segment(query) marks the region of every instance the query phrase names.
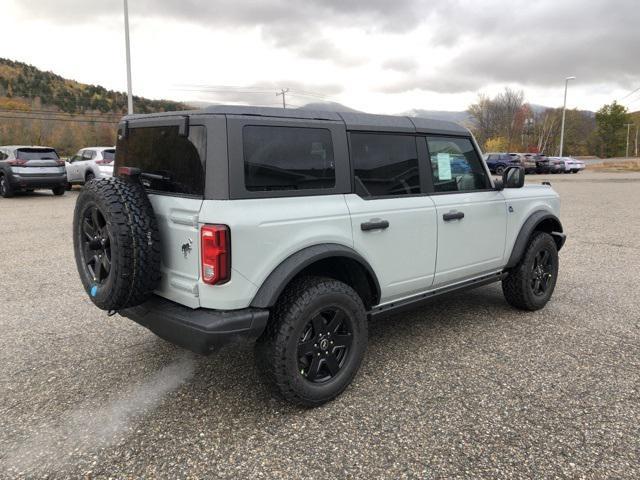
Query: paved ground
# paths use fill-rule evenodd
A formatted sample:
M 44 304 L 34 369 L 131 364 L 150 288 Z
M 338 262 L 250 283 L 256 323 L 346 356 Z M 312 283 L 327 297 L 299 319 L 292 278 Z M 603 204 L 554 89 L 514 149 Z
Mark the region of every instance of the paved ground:
M 254 367 L 252 349 L 231 350 L 209 358 L 193 358 L 125 319 L 108 316 L 92 307 L 79 285 L 72 254 L 70 224 L 76 192 L 57 198 L 44 193 L 0 202 L 0 477 L 101 478 L 406 478 L 484 477 L 489 478 L 640 478 L 640 306 L 638 297 L 640 280 L 640 174 L 585 174 L 548 176 L 563 198 L 563 220 L 570 239 L 561 255 L 561 276 L 553 301 L 541 312 L 526 314 L 508 308 L 497 285 L 441 301 L 414 312 L 371 324 L 369 353 L 354 384 L 337 401 L 316 410 L 295 409 L 270 398 Z

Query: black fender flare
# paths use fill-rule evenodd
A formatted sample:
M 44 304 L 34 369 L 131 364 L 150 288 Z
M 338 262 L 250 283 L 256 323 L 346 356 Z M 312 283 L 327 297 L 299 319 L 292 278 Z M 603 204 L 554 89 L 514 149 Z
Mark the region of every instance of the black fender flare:
M 291 255 L 277 266 L 268 276 L 259 288 L 250 305 L 256 308 L 269 308 L 273 306 L 288 283 L 300 272 L 317 261 L 329 258 L 346 258 L 358 262 L 365 270 L 373 281 L 375 298 L 379 300 L 381 292 L 379 282 L 371 265 L 359 254 L 351 248 L 338 244 L 327 243 L 307 247 Z
M 524 253 L 529 240 L 534 231 L 541 229 L 539 227 L 544 221 L 548 226 L 542 230 L 546 231 L 554 237 L 558 250 L 562 248 L 566 239 L 561 222 L 554 214 L 544 210 L 537 210 L 530 215 L 521 228 L 515 242 L 508 262 L 505 268 L 511 268 L 517 265 Z

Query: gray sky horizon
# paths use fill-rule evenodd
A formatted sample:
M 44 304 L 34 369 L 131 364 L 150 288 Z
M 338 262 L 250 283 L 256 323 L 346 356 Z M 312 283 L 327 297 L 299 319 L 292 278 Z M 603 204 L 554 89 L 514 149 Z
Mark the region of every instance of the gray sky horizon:
M 569 89 L 567 107 L 594 110 L 616 99 L 633 111 L 640 110 L 640 91 L 628 94 L 640 86 L 640 8 L 635 0 L 571 0 L 559 1 L 491 0 L 334 0 L 295 2 L 283 0 L 242 1 L 238 0 L 129 0 L 134 95 L 175 100 L 280 105 L 274 91 L 288 86 L 292 91 L 287 100 L 291 106 L 326 100 L 373 113 L 398 113 L 414 109 L 463 111 L 482 94 L 492 95 L 508 87 L 524 90 L 527 102 L 553 107 L 562 105 L 565 76 L 576 76 Z M 30 0 L 3 0 L 3 40 L 0 44 L 0 56 L 27 63 L 71 79 L 125 92 L 126 88 L 122 0 Z

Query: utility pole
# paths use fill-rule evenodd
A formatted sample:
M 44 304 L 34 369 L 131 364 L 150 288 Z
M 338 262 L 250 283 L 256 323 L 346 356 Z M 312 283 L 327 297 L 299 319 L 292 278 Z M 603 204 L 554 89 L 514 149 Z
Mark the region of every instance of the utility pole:
M 637 124 L 636 126 L 635 143 L 635 156 L 638 157 L 638 134 L 639 128 Z
M 282 96 L 282 99 L 283 109 L 286 109 L 286 93 L 289 92 L 289 88 L 284 88 L 279 91 L 281 92 L 276 92 L 276 96 Z
M 634 123 L 629 123 L 624 125 L 627 127 L 626 152 L 625 157 L 629 157 L 629 144 L 630 128 L 633 124 Z
M 568 82 L 576 78 L 575 76 L 565 77 L 564 105 L 563 106 L 562 117 L 561 132 L 559 152 L 559 157 L 563 157 L 564 134 L 565 124 L 566 104 L 567 96 Z
M 125 37 L 126 57 L 127 79 L 128 101 L 128 114 L 130 115 L 134 113 L 133 108 L 132 84 L 131 73 L 130 45 L 129 30 L 128 0 L 124 0 L 124 17 Z

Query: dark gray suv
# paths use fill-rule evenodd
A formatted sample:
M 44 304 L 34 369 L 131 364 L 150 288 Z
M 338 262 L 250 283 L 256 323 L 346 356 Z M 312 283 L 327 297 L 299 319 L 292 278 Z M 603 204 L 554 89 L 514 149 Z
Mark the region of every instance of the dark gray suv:
M 53 148 L 36 146 L 0 146 L 0 195 L 5 198 L 10 198 L 16 191 L 32 191 L 36 189 L 51 189 L 55 195 L 64 195 L 67 179 L 64 163 Z

